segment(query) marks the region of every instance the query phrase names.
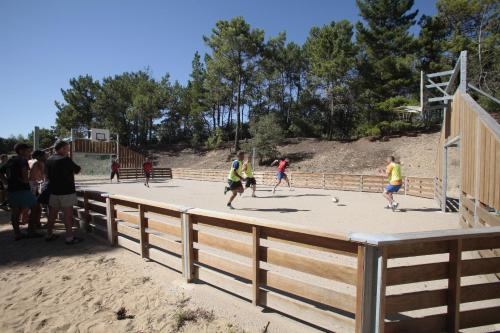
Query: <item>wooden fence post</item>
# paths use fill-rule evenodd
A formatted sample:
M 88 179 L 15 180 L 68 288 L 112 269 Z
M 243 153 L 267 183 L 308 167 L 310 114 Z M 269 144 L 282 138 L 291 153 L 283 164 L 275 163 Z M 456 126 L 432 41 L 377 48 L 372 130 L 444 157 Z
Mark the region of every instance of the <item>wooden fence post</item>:
M 146 229 L 148 226 L 148 222 L 145 216 L 144 206 L 139 204 L 138 206 L 139 216 L 139 227 L 140 237 L 141 257 L 144 258 L 149 258 L 149 242 L 148 235 L 146 231 Z
M 91 217 L 90 216 L 89 202 L 88 195 L 86 190 L 83 191 L 84 207 L 84 219 L 86 226 L 85 224 L 85 228 L 88 232 L 90 229 L 89 229 Z M 81 225 L 80 227 L 82 227 Z
M 461 258 L 462 254 L 462 239 L 457 239 L 450 241 L 449 266 L 448 293 L 447 315 L 448 321 L 448 332 L 458 332 L 460 327 L 460 302 L 461 280 L 461 270 L 462 262 Z
M 194 277 L 193 256 L 193 226 L 190 214 L 185 211 L 181 213 L 181 223 L 182 245 L 182 252 L 183 272 L 183 276 L 188 283 L 192 281 Z
M 252 304 L 257 307 L 260 303 L 259 298 L 260 291 L 259 290 L 260 280 L 259 282 L 260 270 L 260 228 L 257 226 L 252 226 L 252 237 L 253 241 L 252 254 Z
M 326 189 L 326 184 L 325 175 L 323 172 L 322 177 L 322 188 L 325 189 Z
M 360 192 L 363 192 L 364 188 L 364 183 L 363 185 L 364 179 L 363 175 L 360 175 Z
M 107 224 L 108 240 L 111 245 L 114 246 L 117 244 L 117 234 L 118 236 L 116 220 L 114 202 L 111 198 L 107 197 L 106 200 L 106 204 L 107 210 L 106 208 L 107 216 Z

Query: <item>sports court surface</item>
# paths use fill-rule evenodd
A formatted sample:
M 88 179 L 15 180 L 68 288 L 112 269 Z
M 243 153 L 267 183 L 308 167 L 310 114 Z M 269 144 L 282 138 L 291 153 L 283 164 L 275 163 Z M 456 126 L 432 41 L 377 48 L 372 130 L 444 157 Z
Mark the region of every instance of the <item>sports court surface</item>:
M 257 198 L 252 198 L 249 190 L 233 202 L 234 210 L 225 207 L 229 195 L 223 196 L 224 183 L 173 179 L 168 180 L 153 180 L 148 189 L 141 182 L 127 180 L 120 183 L 109 184 L 108 180 L 79 182 L 81 188 L 118 194 L 155 201 L 266 219 L 275 222 L 309 227 L 313 229 L 339 234 L 347 234 L 351 232 L 380 233 L 395 233 L 460 228 L 456 213 L 442 213 L 434 200 L 409 196 L 397 195 L 396 200 L 401 204 L 397 212 L 383 208 L 387 203 L 380 193 L 373 193 L 297 188 L 290 192 L 287 187 L 281 186 L 273 197 L 270 186 L 258 186 Z M 339 203 L 332 202 L 332 197 L 339 197 Z

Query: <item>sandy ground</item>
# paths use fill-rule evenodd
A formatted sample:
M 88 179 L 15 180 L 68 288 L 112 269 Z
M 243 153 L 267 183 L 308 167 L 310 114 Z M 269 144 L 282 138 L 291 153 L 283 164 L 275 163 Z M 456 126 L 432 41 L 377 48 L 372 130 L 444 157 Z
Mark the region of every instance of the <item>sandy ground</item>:
M 98 333 L 119 332 L 147 333 L 156 332 L 261 332 L 269 321 L 268 332 L 318 332 L 315 329 L 271 312 L 265 312 L 247 302 L 203 284 L 186 284 L 179 273 L 168 269 L 156 263 L 143 261 L 139 256 L 122 248 L 113 248 L 87 234 L 84 243 L 71 247 L 66 246 L 61 239 L 53 243 L 47 243 L 42 239 L 14 241 L 6 212 L 0 210 L 0 241 L 2 245 L 0 256 L 0 333 L 18 332 L 35 333 L 52 332 L 94 332 Z M 117 320 L 116 312 L 123 306 L 133 318 Z M 187 321 L 177 330 L 178 324 L 191 315 L 198 321 Z
M 392 233 L 460 228 L 457 215 L 452 213 L 441 214 L 435 200 L 401 195 L 396 196 L 400 204 L 400 208 L 396 213 L 383 208 L 386 204 L 381 194 L 297 188 L 290 192 L 287 187 L 279 187 L 274 197 L 271 192 L 271 187 L 259 187 L 257 192 L 258 198 L 251 198 L 249 191 L 234 200 L 235 211 L 225 207 L 229 194 L 225 198 L 222 192 L 224 187 L 224 183 L 206 182 L 174 179 L 151 183 L 151 187 L 147 188 L 143 184 L 130 181 L 112 184 L 101 182 L 82 182 L 81 186 L 89 189 L 144 198 L 162 202 L 226 212 L 242 215 L 263 218 L 282 223 L 290 223 L 338 234 L 347 234 L 351 232 Z M 334 196 L 341 200 L 337 205 L 331 201 Z

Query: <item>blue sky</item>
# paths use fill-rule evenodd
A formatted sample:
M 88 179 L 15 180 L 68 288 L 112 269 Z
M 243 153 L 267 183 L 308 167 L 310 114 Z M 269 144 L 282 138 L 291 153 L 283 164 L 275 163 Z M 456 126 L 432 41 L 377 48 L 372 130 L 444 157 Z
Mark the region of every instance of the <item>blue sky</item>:
M 216 0 L 208 1 L 180 0 L 174 1 L 146 0 L 142 1 L 122 0 L 31 0 L 0 0 L 0 137 L 20 134 L 27 135 L 35 125 L 49 127 L 54 125 L 56 109 L 53 100 L 61 100 L 60 88 L 67 88 L 69 78 L 88 73 L 97 79 L 123 72 L 149 68 L 155 77 L 159 78 L 168 72 L 173 80 L 187 81 L 191 68 L 191 61 L 195 51 L 205 52 L 202 35 L 208 35 L 217 20 L 242 15 L 252 26 L 264 29 L 267 37 L 282 31 L 287 31 L 288 39 L 303 44 L 311 27 L 325 24 L 333 20 L 347 19 L 353 22 L 360 20 L 354 0 L 245 0 Z M 435 0 L 415 0 L 415 8 L 419 9 L 419 14 L 435 14 Z M 418 32 L 415 26 L 412 32 Z

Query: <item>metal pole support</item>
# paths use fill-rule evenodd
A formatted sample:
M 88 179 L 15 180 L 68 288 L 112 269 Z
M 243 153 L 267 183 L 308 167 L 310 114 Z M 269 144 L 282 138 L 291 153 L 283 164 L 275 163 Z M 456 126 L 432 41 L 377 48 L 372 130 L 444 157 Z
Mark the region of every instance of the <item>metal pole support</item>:
M 358 290 L 361 294 L 359 299 L 361 313 L 356 314 L 362 316 L 357 327 L 357 332 L 368 333 L 376 333 L 383 332 L 385 315 L 385 287 L 386 283 L 385 279 L 387 264 L 387 253 L 385 247 L 379 247 L 367 245 L 364 248 L 364 256 L 362 280 L 358 282 L 362 284 Z
M 193 227 L 190 214 L 187 213 L 187 209 L 181 213 L 181 224 L 182 246 L 182 260 L 183 268 L 182 272 L 184 277 L 188 283 L 192 281 L 194 277 L 193 264 Z

